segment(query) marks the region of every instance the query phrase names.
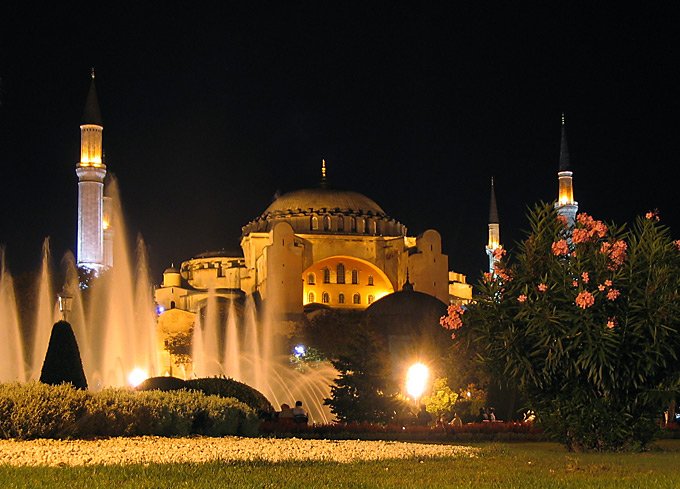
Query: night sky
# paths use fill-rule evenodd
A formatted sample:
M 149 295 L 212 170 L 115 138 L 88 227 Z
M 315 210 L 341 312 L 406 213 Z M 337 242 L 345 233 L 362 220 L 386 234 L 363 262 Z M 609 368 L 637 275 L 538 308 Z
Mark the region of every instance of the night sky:
M 0 77 L 3 83 L 0 110 L 0 242 L 5 244 L 9 269 L 15 274 L 39 266 L 42 239 L 50 235 L 54 262 L 75 245 L 80 123 L 90 81 L 90 68 L 95 67 L 108 170 L 117 176 L 131 242 L 139 232 L 147 243 L 154 281 L 160 282 L 162 269 L 207 250 L 238 249 L 241 227 L 264 211 L 276 193 L 315 186 L 319 182 L 321 159 L 326 159 L 331 186 L 365 193 L 416 236 L 430 227 L 440 231 L 451 269 L 465 273 L 473 284 L 488 261 L 485 254 L 490 178 L 495 177 L 503 244 L 509 247 L 524 235 L 526 206 L 556 199 L 561 115 L 564 111 L 578 208 L 606 221 L 625 222 L 650 209 L 659 208 L 662 220 L 680 237 L 677 93 L 678 42 L 672 36 L 670 12 L 646 10 L 522 10 L 514 1 L 472 9 L 450 1 L 447 8 L 368 8 L 361 3 L 318 2 L 304 6 L 296 2 L 275 12 L 263 6 L 242 9 L 231 3 L 200 3 L 202 10 L 159 3 L 147 5 L 116 3 L 116 9 L 80 11 L 62 4 L 53 12 L 19 10 L 5 3 L 0 9 Z

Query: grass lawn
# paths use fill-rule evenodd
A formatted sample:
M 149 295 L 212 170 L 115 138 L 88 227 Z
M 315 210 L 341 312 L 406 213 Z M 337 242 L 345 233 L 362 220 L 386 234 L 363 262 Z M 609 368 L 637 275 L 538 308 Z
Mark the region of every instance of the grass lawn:
M 611 454 L 570 454 L 554 443 L 472 444 L 482 449 L 478 456 L 441 459 L 388 460 L 376 462 L 358 462 L 347 464 L 324 462 L 249 463 L 245 462 L 192 464 L 61 467 L 18 467 L 0 466 L 0 487 L 5 488 L 119 488 L 210 488 L 221 487 L 296 488 L 300 487 L 363 488 L 433 488 L 446 487 L 482 489 L 489 488 L 680 488 L 680 440 L 662 440 L 650 452 Z

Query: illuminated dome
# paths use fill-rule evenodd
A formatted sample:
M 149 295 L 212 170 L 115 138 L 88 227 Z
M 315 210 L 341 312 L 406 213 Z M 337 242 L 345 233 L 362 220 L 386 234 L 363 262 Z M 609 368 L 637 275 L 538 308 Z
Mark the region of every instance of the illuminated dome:
M 382 216 L 386 215 L 381 207 L 371 199 L 357 192 L 336 190 L 324 188 L 316 188 L 293 191 L 285 194 L 274 201 L 263 213 L 263 218 L 272 215 L 288 214 L 295 211 L 314 211 L 318 212 L 335 211 L 354 213 L 362 215 L 375 215 Z
M 246 236 L 252 232 L 269 232 L 279 222 L 288 222 L 296 234 L 334 234 L 388 236 L 406 236 L 406 228 L 402 224 L 386 215 L 385 211 L 373 200 L 358 192 L 332 189 L 322 187 L 318 188 L 297 190 L 285 194 L 278 198 L 257 218 L 244 227 L 242 235 Z

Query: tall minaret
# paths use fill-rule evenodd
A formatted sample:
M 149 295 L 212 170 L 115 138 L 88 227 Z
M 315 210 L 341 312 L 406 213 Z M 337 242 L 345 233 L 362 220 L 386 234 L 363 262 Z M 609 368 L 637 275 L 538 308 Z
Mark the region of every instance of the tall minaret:
M 78 177 L 78 224 L 77 247 L 77 266 L 100 271 L 104 266 L 104 235 L 103 182 L 106 175 L 106 168 L 102 159 L 102 137 L 103 127 L 96 93 L 94 77 L 94 70 L 92 70 L 92 78 L 81 125 L 81 156 L 80 161 L 76 166 L 76 173 Z
M 494 181 L 492 176 L 491 181 L 491 188 L 490 205 L 488 231 L 488 243 L 486 247 L 486 252 L 489 258 L 489 273 L 495 273 L 495 263 L 499 260 L 494 255 L 495 250 L 502 248 L 500 241 L 500 227 L 497 207 L 495 194 Z
M 578 208 L 578 204 L 574 199 L 573 186 L 572 177 L 573 173 L 570 165 L 565 126 L 565 118 L 563 112 L 562 117 L 561 148 L 558 173 L 559 183 L 559 192 L 558 201 L 554 204 L 558 214 L 566 217 L 568 226 L 573 226 L 575 221 Z

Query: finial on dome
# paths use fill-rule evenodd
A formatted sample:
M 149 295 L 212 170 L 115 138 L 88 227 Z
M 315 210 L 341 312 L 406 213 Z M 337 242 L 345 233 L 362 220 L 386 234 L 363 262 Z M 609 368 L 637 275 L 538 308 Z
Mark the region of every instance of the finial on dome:
M 327 184 L 326 172 L 326 168 L 325 159 L 322 159 L 322 165 L 321 172 L 322 176 L 321 185 L 324 189 L 325 188 Z
M 410 282 L 409 274 L 409 270 L 407 267 L 406 273 L 407 271 L 406 277 L 406 281 L 403 286 L 402 289 L 404 291 L 412 291 L 414 290 L 413 286 Z
M 565 124 L 565 114 L 563 111 L 561 115 L 562 126 L 566 125 Z
M 91 67 L 91 78 L 94 79 L 95 77 L 95 71 L 94 67 Z

